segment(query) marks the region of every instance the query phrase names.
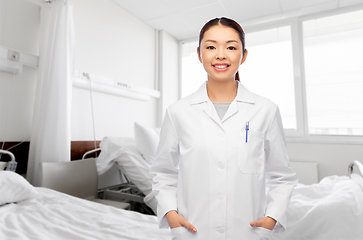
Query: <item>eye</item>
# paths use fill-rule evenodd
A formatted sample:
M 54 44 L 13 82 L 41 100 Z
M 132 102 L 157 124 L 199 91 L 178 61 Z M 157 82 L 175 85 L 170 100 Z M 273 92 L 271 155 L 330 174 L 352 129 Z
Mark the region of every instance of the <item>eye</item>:
M 207 49 L 215 49 L 215 47 L 213 46 L 208 46 Z
M 226 49 L 230 50 L 236 50 L 236 48 L 232 46 L 231 46 Z

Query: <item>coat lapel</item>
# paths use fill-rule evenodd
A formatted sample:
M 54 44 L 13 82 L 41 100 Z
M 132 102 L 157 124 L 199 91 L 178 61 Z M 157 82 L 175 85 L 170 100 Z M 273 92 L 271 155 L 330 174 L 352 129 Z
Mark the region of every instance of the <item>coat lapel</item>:
M 217 124 L 223 128 L 221 121 L 217 113 L 213 104 L 210 100 L 207 94 L 207 91 L 206 86 L 207 82 L 206 82 L 202 84 L 202 86 L 194 93 L 193 93 L 190 104 L 191 106 L 196 105 L 202 104 L 203 105 L 202 108 L 205 113 L 206 114 Z
M 226 121 L 229 118 L 238 112 L 239 110 L 238 104 L 236 100 L 234 100 L 230 105 L 222 120 L 222 122 Z
M 213 119 L 215 123 L 216 123 L 221 127 L 223 128 L 222 123 L 220 119 L 212 102 L 210 100 L 206 103 L 204 103 L 204 109 L 203 109 L 206 114 L 212 119 Z
M 255 103 L 255 101 L 254 94 L 252 93 L 247 89 L 238 81 L 238 87 L 237 94 L 236 98 L 232 102 L 229 107 L 225 115 L 222 120 L 222 122 L 226 121 L 229 118 L 238 113 L 240 107 L 242 107 L 238 104 L 241 102 L 248 103 Z

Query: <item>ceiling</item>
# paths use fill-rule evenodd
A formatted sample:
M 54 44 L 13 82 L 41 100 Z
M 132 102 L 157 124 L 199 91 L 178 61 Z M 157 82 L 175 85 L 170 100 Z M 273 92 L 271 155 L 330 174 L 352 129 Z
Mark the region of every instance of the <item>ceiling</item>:
M 176 38 L 180 40 L 197 37 L 202 26 L 210 19 L 223 16 L 231 18 L 243 25 L 243 27 L 250 26 L 266 22 L 279 20 L 344 7 L 359 4 L 363 4 L 363 0 L 248 0 L 153 0 L 112 0 L 117 4 L 156 29 L 160 30 L 164 30 Z

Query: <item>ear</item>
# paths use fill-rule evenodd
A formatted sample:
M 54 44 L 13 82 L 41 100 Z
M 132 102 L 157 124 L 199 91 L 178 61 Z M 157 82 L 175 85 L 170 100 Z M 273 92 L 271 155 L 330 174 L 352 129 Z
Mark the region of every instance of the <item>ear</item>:
M 245 61 L 247 57 L 248 53 L 247 49 L 245 49 L 245 52 L 241 61 L 240 65 L 242 65 Z
M 197 47 L 197 52 L 199 61 L 202 63 L 202 61 L 200 53 L 199 47 Z

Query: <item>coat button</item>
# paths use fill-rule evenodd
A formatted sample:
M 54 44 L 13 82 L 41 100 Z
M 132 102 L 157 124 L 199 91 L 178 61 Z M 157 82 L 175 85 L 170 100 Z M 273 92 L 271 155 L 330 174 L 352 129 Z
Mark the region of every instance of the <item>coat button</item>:
M 219 228 L 217 231 L 222 234 L 224 233 L 224 229 L 223 228 Z
M 218 164 L 219 169 L 224 169 L 225 167 L 224 163 L 219 163 L 219 166 Z

